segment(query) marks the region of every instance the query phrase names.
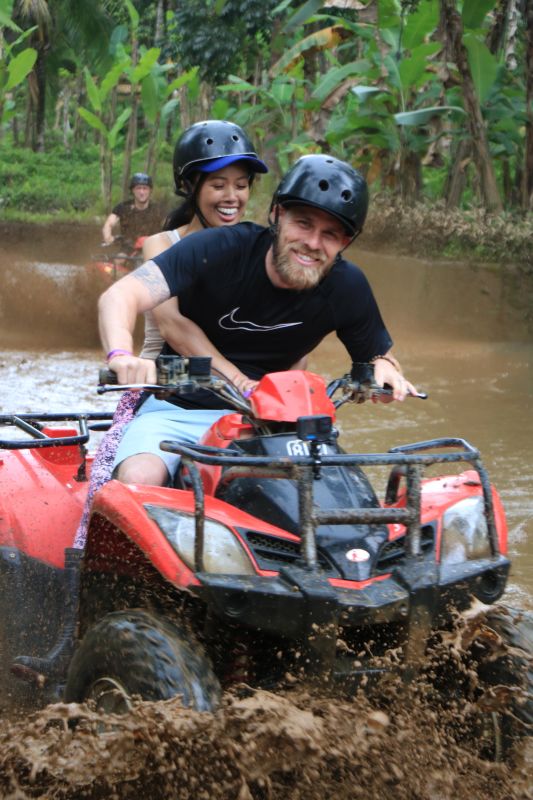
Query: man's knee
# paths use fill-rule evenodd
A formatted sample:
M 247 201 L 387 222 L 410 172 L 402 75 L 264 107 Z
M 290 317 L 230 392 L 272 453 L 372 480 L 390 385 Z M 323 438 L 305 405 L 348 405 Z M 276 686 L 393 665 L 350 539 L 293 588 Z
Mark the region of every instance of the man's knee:
M 114 476 L 122 482 L 128 484 L 157 485 L 161 486 L 165 485 L 168 481 L 169 474 L 166 466 L 162 459 L 152 454 L 138 454 L 140 455 L 130 456 L 120 463 L 115 470 Z

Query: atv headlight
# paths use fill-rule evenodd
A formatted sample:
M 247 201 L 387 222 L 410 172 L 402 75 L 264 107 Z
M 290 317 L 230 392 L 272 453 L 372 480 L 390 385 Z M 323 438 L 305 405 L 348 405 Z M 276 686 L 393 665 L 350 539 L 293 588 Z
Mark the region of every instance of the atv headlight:
M 204 541 L 203 556 L 204 568 L 206 572 L 238 575 L 247 574 L 255 574 L 252 564 L 246 552 L 231 530 L 216 521 L 205 519 L 204 524 Z M 191 570 L 195 569 L 194 560 L 195 516 L 167 508 L 146 504 L 145 508 L 150 518 L 154 520 L 175 551 Z
M 446 510 L 443 516 L 441 547 L 441 564 L 454 564 L 475 559 L 487 558 L 491 556 L 491 551 L 486 518 L 484 512 L 484 503 L 482 497 L 472 497 L 461 500 Z

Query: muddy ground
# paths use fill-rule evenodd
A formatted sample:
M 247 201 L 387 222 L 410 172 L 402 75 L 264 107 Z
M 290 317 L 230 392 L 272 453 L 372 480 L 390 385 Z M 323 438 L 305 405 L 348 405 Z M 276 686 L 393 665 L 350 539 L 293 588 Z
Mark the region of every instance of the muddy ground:
M 358 694 L 333 693 L 325 687 L 307 687 L 290 675 L 280 691 L 253 690 L 241 684 L 225 694 L 220 709 L 213 715 L 182 709 L 179 699 L 156 703 L 138 703 L 126 717 L 104 719 L 86 706 L 55 704 L 35 712 L 29 705 L 4 712 L 0 732 L 0 798 L 8 800 L 102 798 L 159 800 L 349 800 L 362 797 L 377 800 L 533 800 L 532 754 L 517 752 L 509 765 L 488 761 L 472 728 L 480 706 L 445 694 L 436 699 L 429 667 L 428 682 L 388 679 L 378 690 L 367 687 Z M 380 449 L 424 436 L 463 434 L 481 446 L 507 509 L 514 566 L 509 592 L 512 603 L 533 609 L 531 568 L 533 550 L 526 534 L 531 518 L 530 412 L 531 308 L 512 275 L 505 279 L 491 270 L 444 264 L 412 264 L 396 259 L 375 259 L 362 253 L 361 257 L 394 329 L 408 375 L 431 394 L 428 402 L 399 409 L 351 408 L 341 416 L 339 427 L 350 448 Z M 3 242 L 0 315 L 4 348 L 0 360 L 3 411 L 55 408 L 107 408 L 115 398 L 97 398 L 94 392 L 99 361 L 94 302 L 100 288 L 85 264 L 97 241 L 93 231 L 78 231 L 67 225 L 52 232 L 25 227 Z M 335 359 L 337 342 L 328 342 L 312 360 L 312 369 L 334 376 L 341 373 L 345 363 Z

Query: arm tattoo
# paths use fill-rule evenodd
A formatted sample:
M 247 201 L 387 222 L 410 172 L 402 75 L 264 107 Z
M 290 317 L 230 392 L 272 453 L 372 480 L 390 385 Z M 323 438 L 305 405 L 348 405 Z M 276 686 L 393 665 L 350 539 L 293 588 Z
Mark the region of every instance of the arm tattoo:
M 147 289 L 154 303 L 158 305 L 166 300 L 170 297 L 170 293 L 168 285 L 159 267 L 152 261 L 147 261 L 131 273 L 131 276 L 140 281 Z

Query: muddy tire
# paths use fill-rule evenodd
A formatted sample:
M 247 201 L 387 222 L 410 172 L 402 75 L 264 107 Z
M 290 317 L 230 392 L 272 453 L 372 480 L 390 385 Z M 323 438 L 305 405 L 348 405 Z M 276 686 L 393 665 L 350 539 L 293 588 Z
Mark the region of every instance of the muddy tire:
M 131 705 L 131 698 L 137 696 L 144 700 L 164 700 L 180 695 L 184 706 L 191 707 L 201 711 L 212 711 L 217 707 L 220 697 L 220 686 L 202 649 L 173 624 L 146 611 L 134 610 L 112 613 L 106 616 L 87 632 L 71 662 L 65 692 L 66 702 L 94 701 L 100 710 L 116 713 L 125 713 Z
M 475 619 L 474 633 L 468 647 L 469 666 L 474 669 L 477 680 L 474 684 L 471 696 L 480 708 L 478 736 L 482 755 L 493 760 L 508 760 L 515 752 L 516 747 L 524 744 L 527 738 L 529 747 L 533 740 L 533 614 L 501 605 L 492 608 Z

